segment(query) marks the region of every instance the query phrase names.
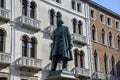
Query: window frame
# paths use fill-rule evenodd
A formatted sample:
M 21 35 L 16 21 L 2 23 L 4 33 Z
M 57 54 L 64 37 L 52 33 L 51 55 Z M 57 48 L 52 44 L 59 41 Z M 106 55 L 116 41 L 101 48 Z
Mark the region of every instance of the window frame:
M 108 15 L 106 20 L 108 21 L 106 21 L 108 26 L 108 27 L 112 27 L 112 18 L 109 16 Z M 108 20 L 108 19 L 110 19 L 110 25 Z
M 117 38 L 118 46 L 119 51 L 120 49 L 120 35 L 118 35 Z
M 105 32 L 105 29 L 103 28 L 101 29 L 101 42 L 102 44 L 106 45 L 106 32 Z M 104 40 L 103 40 L 103 33 L 104 33 Z M 104 31 L 103 31 L 104 30 Z M 104 41 L 104 42 L 103 42 Z
M 82 13 L 82 4 L 79 2 L 77 2 L 77 11 L 81 13 Z
M 100 16 L 100 22 L 103 24 L 105 24 L 105 14 L 100 12 L 99 18 Z M 101 19 L 101 14 L 103 17 L 103 22 Z
M 109 40 L 109 47 L 113 47 L 114 46 L 113 43 L 113 38 L 114 40 L 112 32 L 110 31 L 108 35 L 108 40 L 109 38 L 108 42 Z M 110 40 L 110 36 L 111 34 L 111 38 Z
M 109 73 L 109 69 L 107 68 L 109 68 L 108 65 L 109 67 L 108 62 L 108 57 L 106 53 L 104 53 L 104 73 L 107 74 Z
M 119 20 L 115 20 L 115 28 L 118 30 L 120 30 L 120 21 Z M 116 24 L 116 23 L 118 22 L 118 28 Z
M 112 71 L 112 75 L 115 75 L 115 59 L 113 55 L 112 54 L 111 61 Z
M 73 0 L 71 2 L 71 8 L 74 10 L 76 10 L 76 2 L 77 1 Z
M 91 8 L 90 7 L 90 17 L 94 20 L 96 20 L 96 13 L 95 9 Z M 93 12 L 93 18 L 91 15 L 92 15 L 91 12 L 92 10 Z
M 95 25 L 94 24 L 90 27 L 92 27 L 91 32 L 91 36 L 92 34 L 91 39 L 92 41 L 97 42 L 97 30 Z M 94 41 L 93 38 L 93 26 L 94 28 L 94 32 L 95 30 L 94 35 Z
M 0 29 L 1 31 L 0 36 L 1 34 L 2 38 L 1 42 L 2 48 L 0 52 L 5 52 L 5 40 L 6 34 L 4 30 L 2 29 Z

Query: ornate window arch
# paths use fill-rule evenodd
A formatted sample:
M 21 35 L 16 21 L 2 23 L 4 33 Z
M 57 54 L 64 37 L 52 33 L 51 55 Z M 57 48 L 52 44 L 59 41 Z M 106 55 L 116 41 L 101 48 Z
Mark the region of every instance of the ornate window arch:
M 80 67 L 83 68 L 85 67 L 85 59 L 84 56 L 85 58 L 84 52 L 85 51 L 80 51 Z
M 105 52 L 104 57 L 104 66 L 105 74 L 109 73 L 108 72 L 108 58 Z
M 27 0 L 22 0 L 22 15 L 27 16 L 28 13 L 27 12 L 28 8 L 27 10 L 28 2 Z
M 24 35 L 22 38 L 22 56 L 26 56 L 27 58 L 28 54 L 28 40 L 29 42 L 28 36 Z
M 0 52 L 4 52 L 5 48 L 5 35 L 6 35 L 4 30 L 0 29 Z
M 55 13 L 54 9 L 51 9 L 50 12 L 50 25 L 55 25 L 55 20 L 54 22 L 55 18 Z
M 83 26 L 82 21 L 78 21 L 78 33 L 82 35 L 82 34 L 83 29 L 82 24 Z
M 91 37 L 93 41 L 96 41 L 96 29 L 95 25 L 92 25 L 92 31 L 91 32 L 92 36 Z
M 33 0 L 30 4 L 30 16 L 31 18 L 35 18 L 36 16 L 35 17 L 36 13 L 36 8 L 37 6 L 35 2 Z
M 74 55 L 75 63 L 75 67 L 78 67 L 78 60 L 79 50 L 77 49 L 74 50 Z
M 105 44 L 105 31 L 106 30 L 102 29 L 101 34 L 102 44 Z
M 113 46 L 112 39 L 112 34 L 113 33 L 109 32 L 109 46 Z
M 115 75 L 115 60 L 113 54 L 111 58 L 112 70 L 112 75 Z
M 76 31 L 77 27 L 77 21 L 75 17 L 73 20 L 73 33 L 74 33 L 78 32 Z
M 98 69 L 98 55 L 96 49 L 94 52 L 94 64 L 95 70 L 97 73 Z
M 30 57 L 35 58 L 36 58 L 36 50 L 37 46 L 36 48 L 37 44 L 37 39 L 34 37 L 31 38 L 29 49 L 30 47 Z

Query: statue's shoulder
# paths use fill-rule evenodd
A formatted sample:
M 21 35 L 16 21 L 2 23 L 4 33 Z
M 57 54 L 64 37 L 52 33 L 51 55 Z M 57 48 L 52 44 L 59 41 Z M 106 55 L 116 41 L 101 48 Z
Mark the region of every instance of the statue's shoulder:
M 69 28 L 67 26 L 63 26 L 65 30 L 68 30 Z

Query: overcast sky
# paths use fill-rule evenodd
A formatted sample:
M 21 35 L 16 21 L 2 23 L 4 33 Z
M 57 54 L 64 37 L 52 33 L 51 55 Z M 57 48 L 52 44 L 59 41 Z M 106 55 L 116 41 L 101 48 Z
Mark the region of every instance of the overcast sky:
M 103 6 L 115 12 L 120 15 L 120 0 L 91 0 L 94 1 Z

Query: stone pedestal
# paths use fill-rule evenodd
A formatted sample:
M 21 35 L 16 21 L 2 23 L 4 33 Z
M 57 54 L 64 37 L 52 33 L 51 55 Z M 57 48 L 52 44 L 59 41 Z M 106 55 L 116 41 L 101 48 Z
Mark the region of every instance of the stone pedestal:
M 77 80 L 77 78 L 75 78 L 73 74 L 71 72 L 62 70 L 57 70 L 59 71 L 50 72 L 46 79 L 47 80 Z

